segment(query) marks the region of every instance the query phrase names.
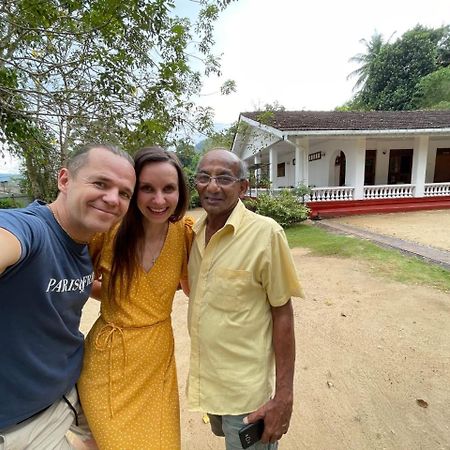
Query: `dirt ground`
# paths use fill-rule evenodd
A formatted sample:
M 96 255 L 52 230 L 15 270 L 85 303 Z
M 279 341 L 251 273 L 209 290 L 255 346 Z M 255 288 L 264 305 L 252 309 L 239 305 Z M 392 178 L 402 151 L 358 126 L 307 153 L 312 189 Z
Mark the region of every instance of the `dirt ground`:
M 410 212 L 402 212 L 386 214 L 378 214 L 367 216 L 350 216 L 330 220 L 341 223 L 363 228 L 369 231 L 411 241 L 445 250 L 450 251 L 450 209 L 445 210 L 422 211 Z
M 316 257 L 301 249 L 293 249 L 293 255 L 306 295 L 305 299 L 294 299 L 297 346 L 294 411 L 289 432 L 280 442 L 280 449 L 319 450 L 437 450 L 450 449 L 450 295 L 430 288 L 408 285 L 380 278 L 365 262 L 327 257 Z M 450 211 L 407 213 L 346 218 L 351 224 L 413 240 L 449 250 Z M 179 292 L 174 300 L 173 315 L 180 389 L 183 450 L 223 449 L 223 441 L 213 436 L 199 414 L 187 412 L 184 393 L 189 353 L 189 340 L 186 328 L 187 298 Z M 97 302 L 89 301 L 83 314 L 82 329 L 86 333 L 98 314 Z

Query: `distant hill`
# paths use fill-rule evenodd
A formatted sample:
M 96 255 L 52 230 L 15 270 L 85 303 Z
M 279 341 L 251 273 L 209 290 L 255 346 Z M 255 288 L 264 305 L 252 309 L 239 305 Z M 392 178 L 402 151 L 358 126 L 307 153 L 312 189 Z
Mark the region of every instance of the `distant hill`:
M 20 180 L 21 176 L 20 174 L 14 173 L 1 173 L 0 171 L 0 182 L 17 182 Z
M 10 181 L 11 178 L 18 175 L 14 174 L 8 173 L 0 173 L 0 182 L 6 181 Z

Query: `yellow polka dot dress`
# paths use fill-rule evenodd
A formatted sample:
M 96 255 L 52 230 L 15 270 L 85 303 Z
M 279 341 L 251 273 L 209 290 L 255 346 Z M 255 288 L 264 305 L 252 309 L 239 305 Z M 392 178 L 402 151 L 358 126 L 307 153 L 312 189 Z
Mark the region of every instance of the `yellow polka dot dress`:
M 186 218 L 178 222 L 170 224 L 163 248 L 153 267 L 147 273 L 139 266 L 127 293 L 117 302 L 108 302 L 106 293 L 111 267 L 113 238 L 116 231 L 95 238 L 91 246 L 97 272 L 103 276 L 101 314 L 86 338 L 84 364 L 78 386 L 82 407 L 100 450 L 141 450 L 165 449 L 176 450 L 180 448 L 180 427 L 178 391 L 174 353 L 174 341 L 170 315 L 174 295 L 181 278 L 186 278 L 187 248 L 192 240 L 192 219 Z

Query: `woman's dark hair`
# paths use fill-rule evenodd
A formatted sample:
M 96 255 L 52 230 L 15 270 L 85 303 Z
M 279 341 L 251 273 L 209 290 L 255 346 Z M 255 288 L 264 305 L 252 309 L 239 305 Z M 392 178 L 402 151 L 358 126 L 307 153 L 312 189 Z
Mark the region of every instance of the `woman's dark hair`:
M 120 225 L 116 234 L 113 246 L 113 255 L 111 273 L 108 289 L 108 295 L 109 299 L 117 301 L 121 296 L 121 292 L 128 292 L 131 281 L 135 271 L 139 263 L 139 258 L 144 240 L 143 216 L 138 207 L 137 202 L 140 175 L 144 167 L 150 164 L 165 162 L 169 163 L 176 169 L 178 176 L 178 180 L 179 200 L 173 215 L 168 219 L 172 222 L 179 221 L 184 215 L 188 207 L 189 201 L 189 193 L 185 175 L 176 154 L 157 146 L 141 148 L 134 156 L 134 161 L 136 176 L 136 187 L 130 201 L 129 208 Z M 118 288 L 118 295 L 116 295 L 115 290 L 116 285 Z

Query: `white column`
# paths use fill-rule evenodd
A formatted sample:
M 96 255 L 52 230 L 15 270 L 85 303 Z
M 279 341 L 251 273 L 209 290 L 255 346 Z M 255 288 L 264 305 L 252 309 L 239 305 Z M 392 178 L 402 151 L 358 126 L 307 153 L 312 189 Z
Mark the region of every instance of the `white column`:
M 298 145 L 296 145 L 295 148 L 295 168 L 294 175 L 295 173 L 294 180 L 294 187 L 296 187 L 300 184 L 302 183 L 302 171 L 301 173 L 302 165 L 302 159 L 303 153 L 301 149 L 300 149 Z
M 419 136 L 414 139 L 413 161 L 412 168 L 412 176 L 411 183 L 415 186 L 414 197 L 424 197 L 426 170 L 427 166 L 427 162 L 429 142 L 429 136 Z
M 296 138 L 295 141 L 295 187 L 299 184 L 309 185 L 308 155 L 309 153 L 309 138 Z
M 349 152 L 346 163 L 347 176 L 346 177 L 348 180 L 346 184 L 354 187 L 354 200 L 360 200 L 364 199 L 364 180 L 365 164 L 366 142 L 366 137 L 358 138 L 355 143 L 355 148 L 353 152 Z
M 270 163 L 269 178 L 271 183 L 271 187 L 272 189 L 276 189 L 278 187 L 277 182 L 277 163 L 278 165 L 277 151 L 272 146 L 269 150 L 269 165 Z

